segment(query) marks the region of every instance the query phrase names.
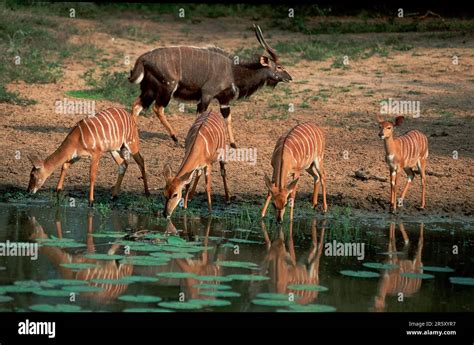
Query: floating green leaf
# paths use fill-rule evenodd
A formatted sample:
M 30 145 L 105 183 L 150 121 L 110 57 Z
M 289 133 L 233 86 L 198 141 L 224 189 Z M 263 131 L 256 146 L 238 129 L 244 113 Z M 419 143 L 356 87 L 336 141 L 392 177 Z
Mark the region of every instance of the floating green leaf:
M 101 254 L 95 253 L 93 254 L 86 254 L 85 257 L 86 258 L 94 260 L 119 260 L 123 258 L 123 256 L 121 255 L 115 255 Z
M 159 303 L 160 308 L 161 307 L 175 309 L 183 310 L 200 309 L 201 309 L 204 305 L 193 302 L 163 302 Z
M 52 279 L 45 281 L 45 282 L 54 286 L 59 286 L 78 285 L 86 285 L 89 283 L 88 282 L 83 280 L 67 279 Z
M 393 264 L 382 263 L 370 262 L 366 262 L 368 263 L 363 263 L 363 266 L 374 269 L 385 270 L 390 270 L 399 268 L 399 265 Z
M 101 232 L 93 233 L 92 236 L 96 238 L 118 238 L 123 237 L 127 235 L 127 233 L 123 232 L 115 232 L 111 231 L 109 232 Z
M 163 239 L 167 237 L 164 234 L 160 233 L 150 233 L 145 235 L 144 234 L 143 238 L 148 239 Z
M 286 307 L 294 304 L 296 303 L 288 300 L 272 299 L 258 299 L 252 299 L 252 303 L 258 305 L 262 306 L 277 307 Z
M 447 266 L 443 267 L 431 266 L 424 266 L 420 268 L 424 270 L 422 271 L 437 272 L 442 272 L 451 273 L 455 271 L 455 270 Z
M 233 280 L 250 281 L 261 281 L 268 280 L 271 278 L 264 276 L 259 275 L 243 274 L 234 274 L 232 275 L 227 276 L 227 277 Z
M 139 266 L 160 266 L 165 265 L 167 264 L 169 260 L 162 258 L 158 258 L 147 256 L 128 256 L 119 262 L 122 264 L 127 264 Z
M 231 286 L 222 284 L 215 284 L 197 283 L 199 284 L 194 284 L 192 287 L 199 289 L 211 289 L 224 290 L 228 290 L 232 288 Z
M 290 306 L 289 307 L 289 311 L 296 312 L 332 312 L 336 311 L 336 308 L 332 306 L 319 304 L 311 304 L 305 305 L 295 304 Z
M 228 282 L 232 280 L 233 279 L 228 276 L 197 276 L 194 278 L 200 281 L 209 281 L 224 282 Z
M 37 304 L 29 307 L 31 310 L 39 312 L 76 312 L 81 311 L 81 307 L 76 305 L 62 304 Z
M 244 239 L 236 238 L 232 238 L 227 240 L 233 243 L 250 244 L 259 244 L 263 243 L 259 241 Z
M 155 303 L 159 302 L 163 299 L 162 298 L 157 296 L 143 295 L 123 295 L 117 298 L 119 299 L 119 300 L 128 302 L 145 303 Z
M 128 309 L 124 309 L 123 312 L 140 313 L 152 313 L 171 312 L 175 312 L 172 310 L 160 308 L 126 308 Z
M 75 270 L 89 269 L 99 267 L 95 264 L 85 263 L 63 263 L 59 265 L 66 268 L 69 268 Z
M 240 293 L 232 291 L 220 290 L 203 290 L 205 291 L 200 291 L 200 295 L 206 296 L 219 297 L 240 297 L 241 295 Z
M 204 306 L 205 307 L 222 307 L 231 305 L 231 302 L 227 300 L 217 299 L 192 299 L 187 302 L 192 303 L 193 303 Z
M 239 268 L 250 269 L 258 269 L 258 265 L 257 264 L 252 262 L 234 261 L 217 261 L 216 264 L 223 267 Z
M 183 272 L 160 272 L 155 275 L 161 278 L 173 278 L 178 279 L 195 278 L 196 280 L 197 275 L 193 273 Z
M 404 272 L 406 273 L 401 273 L 400 276 L 408 278 L 417 279 L 430 279 L 434 278 L 434 275 L 423 273 L 418 273 Z
M 34 294 L 42 296 L 51 297 L 69 297 L 71 293 L 70 291 L 60 290 L 45 290 L 40 289 L 33 291 Z
M 4 303 L 12 301 L 13 299 L 12 297 L 3 295 L 0 295 L 0 303 Z
M 321 292 L 328 291 L 328 288 L 320 285 L 312 284 L 291 284 L 287 286 L 287 288 L 292 290 L 296 290 L 301 291 L 299 290 L 310 291 L 317 291 Z
M 288 294 L 278 293 L 260 293 L 256 295 L 256 299 L 266 299 L 279 300 L 290 301 L 289 296 Z
M 356 271 L 348 270 L 347 270 L 340 271 L 341 274 L 347 276 L 359 278 L 375 278 L 380 276 L 380 274 L 375 272 L 369 271 Z
M 91 293 L 102 292 L 103 290 L 103 288 L 95 286 L 85 285 L 86 286 L 80 285 L 76 285 L 78 286 L 66 286 L 62 287 L 63 290 L 71 292 L 82 293 Z
M 97 284 L 104 284 L 109 285 L 107 284 L 114 285 L 122 284 L 125 285 L 129 284 L 131 283 L 127 281 L 122 279 L 92 279 L 91 282 Z
M 452 284 L 467 285 L 474 285 L 474 278 L 472 277 L 450 277 L 449 279 Z
M 146 276 L 125 276 L 127 277 L 122 277 L 121 280 L 128 284 L 129 283 L 153 283 L 158 281 L 158 278 Z

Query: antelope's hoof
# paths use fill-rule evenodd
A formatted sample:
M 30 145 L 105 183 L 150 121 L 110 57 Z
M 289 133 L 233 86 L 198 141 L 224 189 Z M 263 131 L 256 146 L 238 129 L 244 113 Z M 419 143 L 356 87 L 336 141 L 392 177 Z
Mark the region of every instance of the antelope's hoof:
M 151 195 L 149 191 L 146 191 L 145 194 L 146 197 L 150 197 Z
M 235 143 L 230 143 L 231 148 L 236 149 L 237 149 L 237 147 Z
M 178 140 L 176 136 L 175 135 L 171 135 L 172 140 L 176 143 L 178 143 Z
M 119 198 L 118 197 L 117 195 L 112 195 L 110 199 L 112 200 L 110 201 L 115 201 Z
M 93 199 L 91 202 L 90 200 L 88 204 L 89 208 L 93 208 L 94 204 L 94 203 Z

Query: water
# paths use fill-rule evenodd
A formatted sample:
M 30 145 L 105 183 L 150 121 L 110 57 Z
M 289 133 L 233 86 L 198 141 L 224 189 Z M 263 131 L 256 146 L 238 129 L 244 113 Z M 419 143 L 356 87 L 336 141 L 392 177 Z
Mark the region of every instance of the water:
M 53 308 L 89 311 L 153 311 L 176 310 L 211 311 L 305 311 L 305 307 L 317 311 L 375 311 L 432 312 L 473 311 L 473 285 L 452 284 L 449 277 L 474 277 L 473 230 L 474 222 L 458 222 L 432 219 L 423 223 L 413 220 L 403 222 L 387 218 L 348 216 L 324 219 L 321 215 L 313 219 L 304 219 L 279 227 L 273 223 L 245 225 L 229 219 L 215 218 L 183 217 L 168 223 L 153 216 L 113 210 L 106 217 L 84 209 L 5 204 L 0 206 L 0 243 L 40 243 L 37 260 L 18 256 L 0 256 L 0 311 L 47 310 Z M 367 278 L 344 275 L 340 271 L 364 271 L 376 277 Z M 349 245 L 352 251 L 338 252 L 338 247 Z

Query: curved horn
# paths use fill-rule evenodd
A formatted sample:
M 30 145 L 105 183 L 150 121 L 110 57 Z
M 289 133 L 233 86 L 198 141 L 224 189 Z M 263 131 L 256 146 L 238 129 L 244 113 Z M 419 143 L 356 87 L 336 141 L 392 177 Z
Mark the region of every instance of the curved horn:
M 274 49 L 270 47 L 263 36 L 263 34 L 259 26 L 254 24 L 254 28 L 256 35 L 257 39 L 262 47 L 269 53 L 271 57 L 275 62 L 278 61 L 278 58 Z

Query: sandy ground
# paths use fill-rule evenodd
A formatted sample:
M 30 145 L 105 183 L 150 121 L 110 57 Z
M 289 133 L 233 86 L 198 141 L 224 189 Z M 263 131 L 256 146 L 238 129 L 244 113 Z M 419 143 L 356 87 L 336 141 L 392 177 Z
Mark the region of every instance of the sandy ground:
M 424 215 L 435 214 L 473 215 L 474 177 L 472 168 L 474 149 L 471 141 L 473 132 L 474 52 L 473 36 L 421 39 L 420 34 L 408 33 L 401 36 L 415 48 L 408 51 L 390 51 L 387 57 L 377 56 L 351 61 L 349 69 L 329 69 L 332 61 L 302 61 L 286 67 L 295 81 L 287 85 L 292 92 L 286 97 L 280 85 L 274 90 L 261 90 L 245 101 L 240 101 L 232 108 L 234 132 L 239 147 L 257 148 L 258 157 L 255 166 L 245 162 L 228 162 L 229 186 L 237 201 L 263 202 L 266 191 L 263 179 L 264 173 L 271 174 L 270 158 L 276 139 L 298 123 L 311 120 L 322 127 L 327 137 L 326 166 L 328 178 L 328 206 L 345 205 L 364 210 L 388 212 L 389 182 L 372 179 L 364 181 L 354 178 L 355 171 L 362 169 L 370 176 L 388 179 L 388 168 L 384 161 L 383 142 L 377 137 L 378 129 L 374 113 L 380 110 L 380 100 L 389 98 L 420 101 L 422 114 L 418 119 L 408 115 L 400 133 L 413 129 L 421 130 L 428 136 L 430 148 L 428 186 L 426 211 L 417 211 L 421 193 L 420 178 L 416 178 L 401 212 Z M 3 153 L 0 168 L 0 191 L 26 189 L 31 167 L 26 155 L 35 153 L 45 157 L 57 148 L 73 125 L 85 115 L 56 114 L 55 101 L 66 97 L 64 91 L 88 88 L 81 76 L 87 69 L 95 66 L 92 61 L 70 59 L 66 65 L 62 79 L 56 84 L 26 84 L 22 82 L 10 83 L 8 90 L 17 91 L 23 96 L 37 100 L 37 104 L 26 107 L 0 103 L 0 147 Z M 77 42 L 89 42 L 104 50 L 106 60 L 129 55 L 132 64 L 139 55 L 156 47 L 174 44 L 202 45 L 212 43 L 229 51 L 242 47 L 257 46 L 256 40 L 249 30 L 250 22 L 227 19 L 205 19 L 184 31 L 174 22 L 150 22 L 131 17 L 129 23 L 139 23 L 159 33 L 159 39 L 149 44 L 115 37 L 95 30 L 96 22 L 76 19 L 75 23 L 81 33 L 72 39 Z M 175 146 L 156 117 L 140 117 L 142 152 L 146 160 L 152 194 L 159 195 L 164 185 L 162 170 L 166 162 L 175 169 L 179 166 L 185 149 Z M 86 199 L 89 161 L 82 161 L 74 165 L 66 179 L 65 192 L 80 189 Z M 100 189 L 110 189 L 115 181 L 117 168 L 110 156 L 106 155 L 100 164 L 97 185 Z M 167 114 L 181 141 L 195 118 L 191 113 Z M 124 191 L 143 192 L 137 165 L 132 162 L 122 185 Z M 273 93 L 279 95 L 284 108 L 291 102 L 296 109 L 285 119 L 272 118 L 276 110 L 269 105 Z M 270 42 L 308 39 L 303 35 L 266 29 Z M 297 202 L 309 202 L 313 184 L 309 175 L 303 175 Z M 59 174 L 57 170 L 43 187 L 45 194 L 56 185 Z M 219 174 L 214 173 L 213 192 L 222 195 L 223 189 Z M 368 40 L 391 34 L 350 35 L 355 40 Z M 121 105 L 107 101 L 97 101 L 96 110 Z M 107 70 L 128 71 L 132 65 L 117 63 Z M 452 64 L 452 55 L 460 56 L 459 65 Z M 310 99 L 324 92 L 328 98 Z M 457 159 L 453 159 L 453 150 L 458 153 Z M 304 100 L 309 107 L 301 106 Z M 193 109 L 195 104 L 185 104 Z M 218 110 L 214 102 L 211 108 Z

